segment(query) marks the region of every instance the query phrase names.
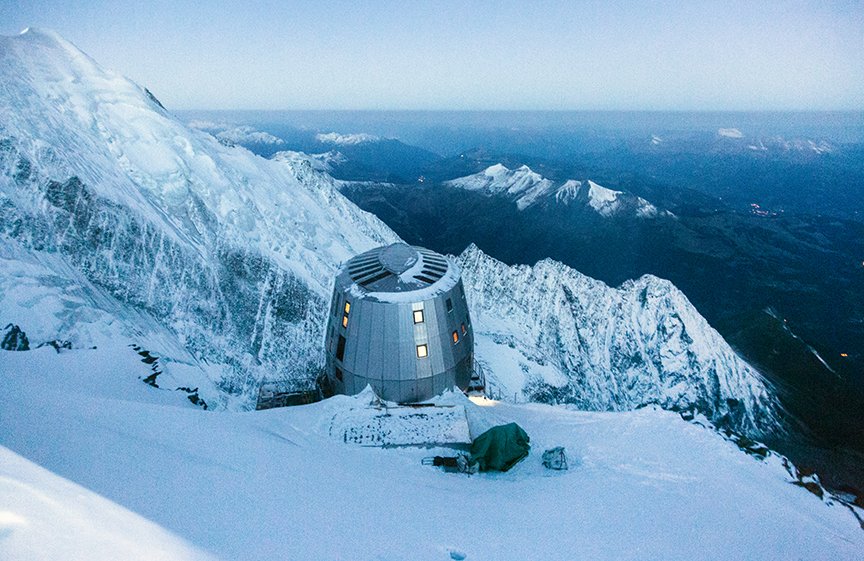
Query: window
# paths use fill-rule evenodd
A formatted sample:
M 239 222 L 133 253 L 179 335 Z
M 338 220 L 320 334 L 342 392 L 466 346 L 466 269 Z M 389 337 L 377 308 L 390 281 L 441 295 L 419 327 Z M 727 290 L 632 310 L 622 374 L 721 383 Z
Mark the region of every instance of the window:
M 346 301 L 343 308 L 344 312 L 343 313 L 342 324 L 343 328 L 347 328 L 348 323 L 348 319 L 351 306 L 350 302 Z
M 428 349 L 426 344 L 421 344 L 416 346 L 416 351 L 418 359 L 419 358 L 424 358 L 428 356 Z
M 452 312 L 453 308 L 452 300 L 449 298 L 447 298 L 446 303 L 447 310 L 448 312 Z
M 335 371 L 335 376 L 341 383 L 343 380 L 343 373 L 341 369 L 340 368 L 336 368 Z
M 467 329 L 465 323 L 462 323 L 461 326 L 461 330 L 463 335 L 467 334 Z
M 453 343 L 455 344 L 458 343 L 459 339 L 459 336 L 457 331 L 453 331 L 452 334 Z
M 415 324 L 422 323 L 424 322 L 424 315 L 423 310 L 414 310 L 413 313 L 413 320 Z
M 344 336 L 340 335 L 338 341 L 336 353 L 336 360 L 342 361 L 344 357 L 345 348 L 346 340 Z

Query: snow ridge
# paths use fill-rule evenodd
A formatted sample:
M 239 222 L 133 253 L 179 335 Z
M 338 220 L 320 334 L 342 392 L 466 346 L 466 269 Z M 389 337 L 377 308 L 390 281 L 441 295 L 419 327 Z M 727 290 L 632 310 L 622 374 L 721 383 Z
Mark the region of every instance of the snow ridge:
M 478 192 L 491 196 L 505 196 L 516 202 L 518 210 L 523 210 L 544 202 L 551 202 L 566 205 L 583 205 L 604 217 L 627 215 L 643 218 L 652 218 L 660 214 L 656 207 L 644 199 L 631 194 L 606 188 L 590 180 L 582 181 L 571 179 L 559 184 L 533 171 L 525 164 L 514 171 L 499 163 L 479 173 L 445 182 L 447 186 Z
M 588 410 L 627 410 L 654 403 L 673 410 L 699 409 L 715 421 L 751 434 L 767 434 L 778 427 L 776 401 L 759 373 L 740 358 L 670 282 L 648 275 L 613 289 L 560 263 L 546 259 L 533 266 L 508 266 L 488 256 L 472 244 L 458 257 L 474 319 L 481 360 L 516 353 L 520 369 L 508 378 L 493 380 L 505 396 L 521 391 L 526 399 L 571 403 Z
M 338 145 L 354 145 L 378 141 L 382 139 L 377 136 L 365 133 L 342 134 L 335 132 L 328 133 L 320 133 L 315 136 L 316 140 L 321 143 L 326 143 Z
M 192 120 L 187 125 L 188 127 L 208 132 L 212 134 L 217 138 L 228 144 L 255 144 L 280 145 L 285 144 L 284 140 L 264 131 L 260 131 L 248 125 L 243 125 L 239 126 L 226 123 L 219 123 L 211 121 L 197 120 Z
M 736 128 L 721 128 L 716 132 L 719 138 L 738 140 L 749 138 L 745 148 L 751 151 L 758 152 L 778 151 L 783 152 L 790 152 L 809 153 L 821 155 L 833 152 L 835 148 L 831 143 L 824 139 L 795 138 L 787 139 L 779 135 L 763 137 L 748 138 L 742 131 Z
M 290 166 L 295 166 L 302 165 L 302 162 L 307 162 L 314 170 L 328 173 L 333 170 L 334 165 L 344 163 L 347 158 L 340 152 L 336 151 L 332 151 L 316 154 L 310 154 L 289 150 L 285 150 L 274 154 L 269 158 L 275 161 L 282 162 Z M 342 183 L 337 181 L 337 185 Z

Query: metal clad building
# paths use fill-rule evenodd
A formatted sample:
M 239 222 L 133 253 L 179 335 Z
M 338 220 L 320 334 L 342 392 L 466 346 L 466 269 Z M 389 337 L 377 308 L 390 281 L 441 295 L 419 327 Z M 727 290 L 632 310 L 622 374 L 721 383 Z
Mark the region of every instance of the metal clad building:
M 473 367 L 473 334 L 460 272 L 457 266 L 444 256 L 423 248 L 398 243 L 377 248 L 354 257 L 345 264 L 336 278 L 328 323 L 326 349 L 328 378 L 336 393 L 357 394 L 369 385 L 385 400 L 403 403 L 426 400 L 455 385 L 463 389 L 468 387 Z

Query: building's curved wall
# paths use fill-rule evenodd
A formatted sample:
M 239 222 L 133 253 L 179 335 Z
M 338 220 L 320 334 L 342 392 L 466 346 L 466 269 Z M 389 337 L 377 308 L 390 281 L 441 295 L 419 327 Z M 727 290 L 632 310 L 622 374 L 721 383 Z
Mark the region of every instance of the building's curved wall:
M 432 298 L 415 302 L 384 302 L 351 295 L 351 286 L 335 286 L 330 313 L 326 346 L 328 376 L 335 391 L 351 395 L 361 392 L 368 383 L 384 400 L 400 402 L 422 401 L 456 385 L 463 389 L 468 386 L 473 366 L 473 333 L 461 278 L 451 289 Z M 414 324 L 413 311 L 423 309 L 424 322 Z M 340 335 L 346 339 L 341 360 L 337 357 Z M 427 345 L 427 357 L 417 357 L 417 345 Z M 347 326 L 342 325 L 346 301 L 350 303 Z M 448 311 L 447 299 L 452 303 L 452 310 Z M 453 341 L 454 330 L 458 335 L 458 342 Z

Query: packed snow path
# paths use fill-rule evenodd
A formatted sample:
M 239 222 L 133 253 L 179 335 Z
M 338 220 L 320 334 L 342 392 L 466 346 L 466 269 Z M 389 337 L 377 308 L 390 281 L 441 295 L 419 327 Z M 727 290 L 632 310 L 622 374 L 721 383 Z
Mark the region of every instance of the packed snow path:
M 446 560 L 464 555 L 466 560 L 587 559 L 809 559 L 861 559 L 864 533 L 846 507 L 826 503 L 791 483 L 776 458 L 759 462 L 713 432 L 684 421 L 675 414 L 652 409 L 623 413 L 588 413 L 541 405 L 510 405 L 494 402 L 480 408 L 455 395 L 474 427 L 516 420 L 531 436 L 532 454 L 508 473 L 470 476 L 446 473 L 420 464 L 423 457 L 451 451 L 438 448 L 372 448 L 346 444 L 328 434 L 334 415 L 362 405 L 362 398 L 337 397 L 314 405 L 245 413 L 201 411 L 178 393 L 150 388 L 138 380 L 141 368 L 131 353 L 128 364 L 91 350 L 42 350 L 0 353 L 0 559 L 198 558 L 245 559 Z M 566 446 L 572 467 L 566 472 L 550 472 L 540 465 L 544 448 Z M 61 530 L 75 524 L 74 541 Z

